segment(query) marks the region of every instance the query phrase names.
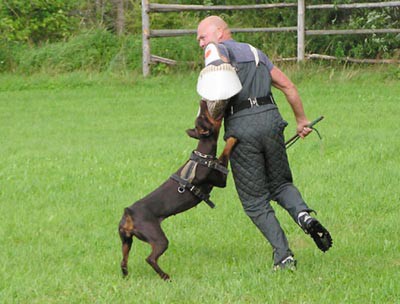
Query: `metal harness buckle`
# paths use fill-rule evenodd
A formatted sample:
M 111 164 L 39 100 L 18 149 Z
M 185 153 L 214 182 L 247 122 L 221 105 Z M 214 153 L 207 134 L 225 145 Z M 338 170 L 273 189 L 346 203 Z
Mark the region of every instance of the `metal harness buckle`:
M 181 184 L 180 184 L 177 190 L 179 192 L 177 193 L 183 194 L 185 191 L 185 186 Z
M 253 98 L 252 100 L 252 98 L 248 98 L 249 102 L 251 106 L 252 109 L 255 105 L 256 106 L 258 107 L 259 105 L 257 101 L 257 98 Z

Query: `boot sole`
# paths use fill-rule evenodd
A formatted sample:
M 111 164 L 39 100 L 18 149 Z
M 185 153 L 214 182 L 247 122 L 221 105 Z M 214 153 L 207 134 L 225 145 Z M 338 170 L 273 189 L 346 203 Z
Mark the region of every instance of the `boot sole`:
M 330 234 L 327 229 L 322 226 L 317 220 L 313 219 L 313 220 L 309 225 L 307 231 L 310 235 L 316 244 L 319 249 L 324 252 L 325 252 L 331 248 L 333 243 L 332 238 Z

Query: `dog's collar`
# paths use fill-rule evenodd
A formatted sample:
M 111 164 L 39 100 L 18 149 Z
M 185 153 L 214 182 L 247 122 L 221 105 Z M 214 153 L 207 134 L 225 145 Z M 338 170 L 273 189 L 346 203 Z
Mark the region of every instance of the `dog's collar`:
M 199 164 L 218 171 L 226 175 L 229 173 L 229 170 L 225 167 L 220 164 L 218 159 L 215 156 L 204 154 L 200 152 L 195 150 L 196 151 L 193 151 L 190 157 L 190 160 L 194 161 Z
M 206 154 L 204 154 L 196 150 L 195 149 L 192 153 L 192 155 L 194 154 L 202 158 L 209 159 L 215 159 L 215 156 Z

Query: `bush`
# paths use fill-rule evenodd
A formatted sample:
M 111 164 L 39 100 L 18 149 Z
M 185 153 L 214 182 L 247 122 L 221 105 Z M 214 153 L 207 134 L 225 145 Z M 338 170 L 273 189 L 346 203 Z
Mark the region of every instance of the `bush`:
M 400 34 L 368 34 L 364 35 L 340 35 L 312 36 L 307 39 L 307 53 L 320 53 L 339 57 L 372 58 L 399 58 L 400 40 Z M 365 9 L 343 10 L 313 11 L 308 12 L 307 19 L 308 23 L 306 28 L 310 29 L 375 29 L 396 28 L 400 28 L 400 17 L 399 10 L 391 8 L 384 9 Z
M 108 69 L 115 58 L 118 54 L 121 48 L 121 42 L 116 36 L 104 30 L 92 30 L 73 37 L 67 42 L 50 43 L 46 44 L 41 47 L 32 47 L 20 53 L 18 60 L 18 70 L 25 73 L 31 73 L 40 70 L 46 70 L 50 72 L 68 72 L 76 70 L 82 70 L 103 71 Z
M 26 48 L 26 45 L 15 42 L 7 42 L 3 40 L 0 40 L 0 72 L 11 71 L 13 71 L 17 65 L 17 60 L 16 58 L 21 50 Z
M 46 41 L 53 42 L 70 36 L 77 28 L 79 22 L 77 18 L 70 15 L 70 11 L 76 6 L 77 1 L 41 0 L 32 0 L 28 1 L 22 0 L 18 0 L 8 1 L 0 0 L 0 27 L 1 39 L 7 41 L 20 41 L 35 44 Z

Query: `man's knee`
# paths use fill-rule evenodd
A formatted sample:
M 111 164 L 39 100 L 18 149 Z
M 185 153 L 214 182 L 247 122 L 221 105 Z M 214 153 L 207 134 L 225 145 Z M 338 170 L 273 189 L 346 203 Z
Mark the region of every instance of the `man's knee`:
M 269 201 L 263 198 L 264 199 L 257 199 L 250 201 L 242 201 L 242 205 L 245 212 L 247 216 L 249 216 L 252 220 L 256 220 L 262 216 L 269 217 L 267 216 L 271 213 L 275 214 L 273 209 L 270 205 Z

